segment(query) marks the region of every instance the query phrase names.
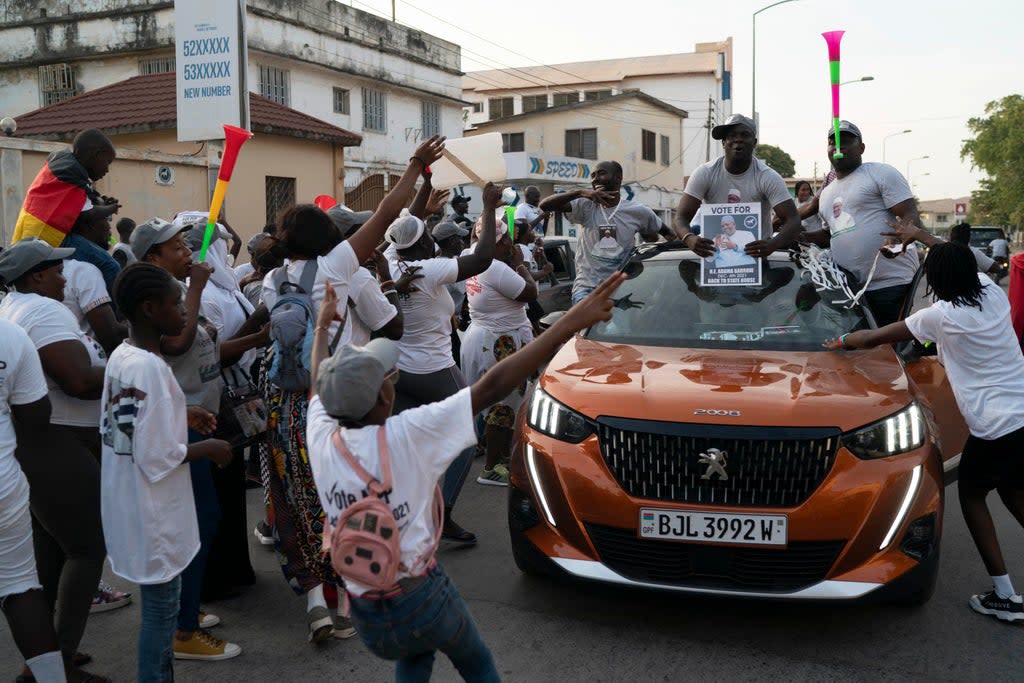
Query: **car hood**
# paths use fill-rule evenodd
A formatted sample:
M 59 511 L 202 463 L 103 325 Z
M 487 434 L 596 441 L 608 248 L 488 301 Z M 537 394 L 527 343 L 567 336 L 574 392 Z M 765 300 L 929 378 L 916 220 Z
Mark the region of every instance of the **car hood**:
M 844 432 L 895 413 L 912 400 L 903 366 L 890 346 L 855 352 L 799 351 L 752 351 L 650 347 L 596 342 L 578 336 L 566 344 L 546 366 L 540 385 L 554 398 L 588 417 L 612 416 L 637 419 L 730 425 L 839 427 Z M 740 411 L 736 416 L 722 411 Z

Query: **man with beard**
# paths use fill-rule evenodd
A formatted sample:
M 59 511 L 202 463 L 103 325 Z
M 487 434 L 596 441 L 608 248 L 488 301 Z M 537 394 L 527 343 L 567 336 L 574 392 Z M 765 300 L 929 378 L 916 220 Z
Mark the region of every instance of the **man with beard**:
M 572 304 L 578 303 L 618 268 L 634 246 L 635 235 L 639 233 L 646 241 L 656 241 L 662 230 L 662 221 L 650 208 L 621 196 L 623 171 L 621 165 L 614 161 L 602 161 L 597 164 L 591 174 L 592 188 L 575 190 L 550 196 L 541 201 L 538 208 L 543 212 L 565 212 L 570 222 L 581 225 L 583 229 L 576 251 L 576 279 L 573 284 Z M 665 228 L 669 238 L 672 232 Z
M 722 141 L 724 156 L 699 166 L 690 177 L 676 213 L 676 225 L 679 236 L 689 248 L 704 258 L 715 254 L 715 246 L 712 241 L 691 232 L 689 226 L 702 203 L 720 204 L 741 202 L 761 204 L 761 236 L 744 247 L 745 253 L 753 257 L 766 257 L 774 251 L 789 246 L 801 231 L 801 223 L 796 207 L 780 175 L 752 154 L 757 142 L 756 127 L 751 118 L 735 113 L 722 124 L 714 127 L 711 134 L 714 139 Z M 781 228 L 775 236 L 771 235 L 771 210 L 782 220 Z M 729 196 L 738 192 L 739 197 Z

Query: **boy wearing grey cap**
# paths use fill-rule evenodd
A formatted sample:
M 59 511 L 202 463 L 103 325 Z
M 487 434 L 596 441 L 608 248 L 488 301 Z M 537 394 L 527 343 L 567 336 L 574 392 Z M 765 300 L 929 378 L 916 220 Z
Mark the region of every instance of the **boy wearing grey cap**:
M 462 450 L 476 443 L 474 415 L 514 390 L 577 331 L 611 318 L 611 296 L 626 276 L 616 272 L 538 338 L 498 364 L 474 384 L 441 401 L 416 407 L 392 416 L 399 349 L 391 340 L 375 339 L 364 347 L 343 347 L 327 359 L 328 328 L 333 318 L 334 305 L 321 306 L 312 353 L 314 393 L 309 404 L 307 435 L 310 462 L 325 514 L 333 527 L 347 507 L 365 496 L 366 485 L 335 449 L 331 439 L 336 432 L 362 468 L 380 481 L 382 474 L 377 432 L 384 429 L 393 486 L 385 495 L 398 526 L 402 562 L 395 587 L 381 592 L 347 579 L 352 622 L 368 648 L 383 659 L 397 660 L 397 680 L 429 680 L 436 651 L 444 652 L 466 681 L 499 681 L 494 661 L 459 593 L 433 555 L 436 530 L 431 510 L 437 481 Z M 404 567 L 427 566 L 425 573 L 413 576 Z M 336 295 L 328 288 L 324 302 Z

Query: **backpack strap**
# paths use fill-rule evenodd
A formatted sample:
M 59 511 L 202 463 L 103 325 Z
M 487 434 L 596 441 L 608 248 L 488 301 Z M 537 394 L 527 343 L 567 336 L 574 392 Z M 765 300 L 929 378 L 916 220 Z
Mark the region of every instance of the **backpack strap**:
M 305 266 L 299 282 L 299 286 L 303 292 L 311 296 L 312 295 L 318 270 L 318 262 L 316 258 L 308 260 Z
M 391 471 L 384 426 L 382 424 L 378 430 L 377 441 L 381 459 L 382 477 L 378 480 L 367 472 L 358 462 L 344 443 L 340 435 L 340 429 L 335 431 L 332 435 L 332 441 L 337 451 L 345 459 L 348 464 L 364 482 L 370 492 L 379 498 L 386 492 L 391 489 L 392 483 Z
M 278 295 L 285 295 L 285 288 L 288 283 L 287 274 L 287 266 L 282 265 L 272 271 L 271 280 Z

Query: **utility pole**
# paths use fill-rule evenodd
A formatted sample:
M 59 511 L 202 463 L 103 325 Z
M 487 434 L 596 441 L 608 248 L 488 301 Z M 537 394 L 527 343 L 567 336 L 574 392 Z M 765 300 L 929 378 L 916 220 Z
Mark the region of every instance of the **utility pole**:
M 713 97 L 709 96 L 708 100 L 709 102 L 706 126 L 706 162 L 710 161 L 711 137 L 711 132 L 713 120 L 714 107 L 715 105 Z

